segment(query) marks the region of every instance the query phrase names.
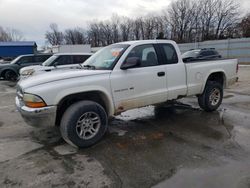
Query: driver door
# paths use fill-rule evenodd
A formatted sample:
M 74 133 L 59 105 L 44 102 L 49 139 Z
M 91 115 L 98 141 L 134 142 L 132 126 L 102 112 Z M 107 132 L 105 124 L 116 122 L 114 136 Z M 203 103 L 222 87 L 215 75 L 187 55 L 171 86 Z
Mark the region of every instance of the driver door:
M 132 68 L 125 70 L 117 69 L 112 71 L 111 76 L 111 85 L 113 97 L 115 104 L 115 108 L 117 113 L 130 109 L 138 107 L 146 106 L 152 104 L 163 102 L 167 100 L 167 86 L 165 68 L 163 68 L 167 65 L 161 65 L 159 62 L 155 47 L 151 44 L 137 46 L 131 50 L 127 57 L 135 57 L 139 58 L 141 63 L 139 67 Z

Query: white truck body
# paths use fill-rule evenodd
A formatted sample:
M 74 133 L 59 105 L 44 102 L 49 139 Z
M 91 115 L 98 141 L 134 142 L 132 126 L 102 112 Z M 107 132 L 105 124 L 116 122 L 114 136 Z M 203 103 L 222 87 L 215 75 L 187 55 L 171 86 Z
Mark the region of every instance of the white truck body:
M 18 83 L 18 91 L 22 96 L 26 93 L 35 95 L 40 97 L 47 105 L 45 108 L 33 109 L 26 106 L 22 102 L 22 98 L 17 97 L 16 102 L 19 110 L 28 123 L 39 127 L 43 122 L 41 120 L 38 126 L 37 120 L 32 122 L 32 118 L 40 114 L 37 112 L 45 111 L 40 117 L 45 118 L 49 115 L 51 120 L 50 124 L 56 124 L 56 115 L 58 118 L 58 110 L 62 101 L 68 97 L 81 94 L 87 94 L 91 95 L 92 92 L 99 95 L 108 116 L 112 116 L 127 110 L 144 106 L 158 104 L 188 96 L 199 95 L 203 93 L 209 78 L 213 75 L 213 82 L 221 74 L 220 81 L 224 88 L 234 83 L 237 78 L 237 69 L 238 63 L 236 59 L 207 61 L 190 63 L 183 63 L 179 48 L 175 42 L 167 40 L 147 40 L 145 41 L 133 41 L 120 43 L 128 46 L 121 55 L 114 67 L 110 70 L 89 70 L 81 69 L 59 70 L 55 72 L 49 72 L 45 74 L 36 75 L 29 78 Z M 158 44 L 168 44 L 173 46 L 176 51 L 178 62 L 173 64 L 163 64 L 156 66 L 151 66 L 140 68 L 130 68 L 125 70 L 121 69 L 122 65 L 125 61 L 131 51 L 136 47 L 144 45 L 155 45 Z

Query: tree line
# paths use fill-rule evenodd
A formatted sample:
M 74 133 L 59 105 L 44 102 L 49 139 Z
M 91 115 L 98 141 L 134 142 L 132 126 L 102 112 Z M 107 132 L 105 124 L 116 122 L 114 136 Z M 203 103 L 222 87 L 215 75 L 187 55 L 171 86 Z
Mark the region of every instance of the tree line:
M 250 14 L 242 18 L 240 14 L 240 7 L 236 0 L 178 0 L 172 2 L 166 9 L 156 13 L 152 13 L 146 16 L 134 18 L 125 17 L 123 16 L 113 15 L 110 19 L 101 21 L 95 21 L 89 22 L 86 28 L 77 27 L 75 28 L 71 28 L 61 31 L 57 24 L 54 23 L 50 25 L 49 29 L 45 34 L 45 38 L 48 44 L 52 45 L 69 44 L 90 44 L 95 47 L 104 46 L 114 43 L 128 40 L 159 39 L 172 39 L 179 43 L 194 42 L 198 41 L 224 39 L 229 38 L 250 37 Z M 6 30 L 0 27 L 0 41 L 9 40 L 14 40 L 10 33 L 6 35 Z
M 104 46 L 121 41 L 162 38 L 171 39 L 179 43 L 193 42 L 198 41 L 210 40 L 241 37 L 246 36 L 246 32 L 248 32 L 244 23 L 248 21 L 249 16 L 241 21 L 239 11 L 240 13 L 240 5 L 234 0 L 178 0 L 171 3 L 166 10 L 163 10 L 160 15 L 155 14 L 151 14 L 144 17 L 132 18 L 124 17 L 116 15 L 105 21 L 94 21 L 89 24 L 87 29 L 78 28 L 68 29 L 63 32 L 58 30 L 58 26 L 55 24 L 50 25 L 50 30 L 46 32 L 45 38 L 51 45 L 66 44 L 83 44 L 87 43 L 93 46 Z
M 16 41 L 20 41 L 24 39 L 23 36 L 23 35 L 19 30 L 7 28 L 4 28 L 0 26 L 0 42 L 5 42 Z

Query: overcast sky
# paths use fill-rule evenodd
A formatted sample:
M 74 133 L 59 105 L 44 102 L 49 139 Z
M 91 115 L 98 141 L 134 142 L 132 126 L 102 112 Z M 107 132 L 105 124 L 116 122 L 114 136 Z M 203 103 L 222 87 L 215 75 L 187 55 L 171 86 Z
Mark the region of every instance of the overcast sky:
M 45 40 L 44 38 L 44 34 L 49 27 L 49 23 L 57 23 L 60 29 L 73 28 L 79 26 L 84 28 L 90 20 L 104 20 L 110 18 L 114 14 L 122 15 L 130 17 L 142 16 L 154 12 L 159 12 L 168 6 L 172 0 L 0 0 L 0 26 L 18 29 L 22 32 L 26 40 L 35 40 L 39 45 L 43 45 Z M 250 0 L 237 0 L 243 8 L 245 12 L 250 9 Z

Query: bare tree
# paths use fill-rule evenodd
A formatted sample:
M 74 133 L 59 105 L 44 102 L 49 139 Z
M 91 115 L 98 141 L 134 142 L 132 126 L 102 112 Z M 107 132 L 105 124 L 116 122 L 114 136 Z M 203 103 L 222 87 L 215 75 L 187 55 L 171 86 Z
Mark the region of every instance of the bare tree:
M 65 30 L 64 35 L 64 37 L 66 44 L 84 44 L 86 43 L 86 39 L 85 32 L 82 28 L 76 28 L 74 29 L 69 29 Z
M 23 36 L 23 35 L 19 30 L 7 28 L 8 29 L 5 29 L 0 26 L 0 41 L 8 42 L 9 41 L 20 41 L 24 39 Z
M 119 26 L 121 38 L 122 41 L 127 41 L 131 39 L 132 38 L 130 38 L 133 25 L 133 21 L 130 19 L 126 17 L 122 17 L 124 18 L 121 18 L 121 23 L 120 21 Z
M 82 42 L 84 37 L 85 36 L 85 40 L 93 46 L 104 46 L 121 41 L 134 40 L 161 38 L 167 38 L 172 39 L 178 42 L 191 42 L 214 39 L 219 39 L 229 37 L 234 37 L 239 36 L 236 31 L 241 27 L 237 24 L 239 15 L 239 7 L 235 0 L 176 0 L 171 3 L 161 15 L 152 14 L 142 17 L 133 18 L 121 17 L 114 15 L 109 20 L 99 21 L 92 21 L 89 25 L 85 35 L 80 32 L 76 32 L 75 29 L 69 29 L 64 32 L 66 43 L 74 44 L 80 42 L 76 42 L 76 35 L 77 33 L 80 39 L 78 41 Z M 241 25 L 243 29 L 242 24 L 246 24 L 248 20 L 246 18 Z M 245 34 L 247 30 L 244 28 Z
M 64 37 L 62 32 L 60 31 L 59 30 L 57 24 L 53 23 L 51 24 L 50 25 L 50 31 L 47 31 L 45 35 L 45 37 L 47 41 L 48 42 L 52 45 L 58 45 L 63 44 Z
M 111 21 L 106 21 L 104 22 L 100 22 L 100 26 L 101 38 L 102 46 L 104 46 L 108 45 L 112 43 L 112 26 L 110 22 Z
M 240 29 L 242 33 L 242 36 L 245 37 L 250 37 L 250 14 L 247 15 L 247 16 L 243 18 L 239 25 Z
M 6 33 L 5 29 L 3 29 L 0 25 L 0 41 L 4 42 L 11 41 L 11 39 L 7 32 Z
M 142 22 L 142 18 L 138 18 L 134 20 L 133 24 L 132 33 L 133 31 L 133 36 L 132 40 L 138 40 L 143 39 L 144 32 L 143 31 Z
M 114 14 L 111 18 L 111 27 L 112 39 L 112 43 L 116 43 L 120 41 L 120 37 L 119 24 L 120 20 L 119 16 L 115 15 Z
M 193 14 L 192 13 L 193 6 L 192 5 L 192 1 L 188 0 L 181 0 L 173 2 L 172 3 L 169 9 L 168 9 L 166 17 L 167 18 L 167 22 L 170 24 L 171 28 L 171 38 L 176 40 L 178 42 L 186 42 L 185 38 L 186 32 L 187 34 L 189 30 L 192 17 Z
M 90 24 L 89 27 L 88 31 L 87 32 L 88 44 L 89 42 L 92 46 L 96 47 L 101 46 L 101 30 L 99 25 L 100 24 L 96 22 L 95 24 L 94 22 Z
M 223 35 L 226 30 L 230 28 L 238 21 L 239 9 L 239 5 L 232 0 L 218 0 L 217 4 L 216 17 L 215 15 L 216 25 L 215 38 L 220 39 L 218 38 L 222 38 Z

